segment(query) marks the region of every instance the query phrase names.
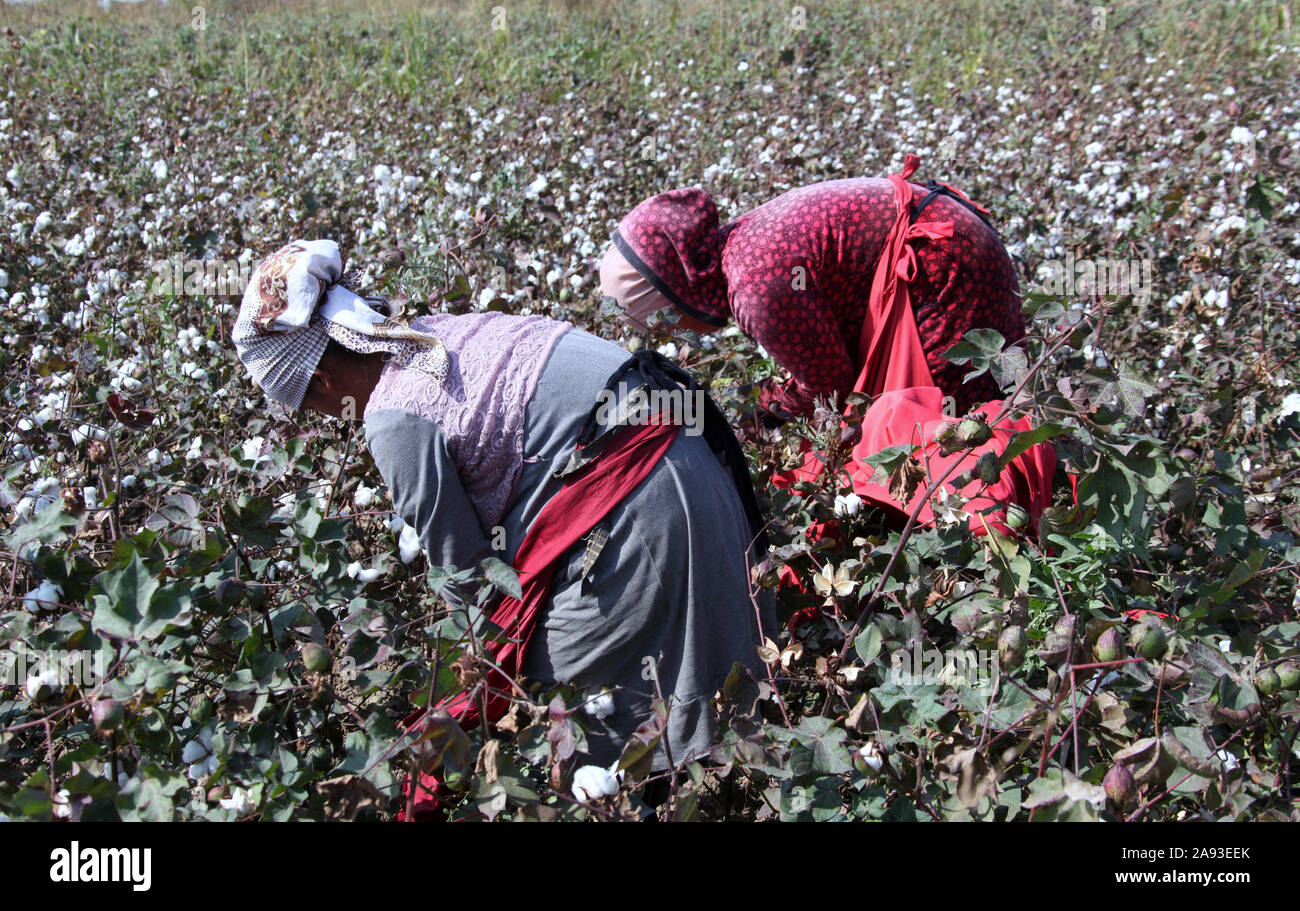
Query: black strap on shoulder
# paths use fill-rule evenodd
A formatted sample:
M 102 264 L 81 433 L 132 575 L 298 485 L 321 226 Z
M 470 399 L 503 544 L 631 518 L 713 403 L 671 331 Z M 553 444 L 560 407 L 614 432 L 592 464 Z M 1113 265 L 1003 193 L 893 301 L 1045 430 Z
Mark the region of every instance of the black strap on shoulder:
M 946 185 L 931 181 L 926 186 L 928 193 L 916 206 L 911 215 L 909 224 L 914 224 L 927 206 L 938 196 L 948 196 L 961 204 L 973 212 L 987 225 L 992 229 L 996 230 L 987 216 L 979 208 Z
M 667 390 L 684 387 L 689 392 L 704 391 L 704 437 L 714 455 L 730 473 L 750 525 L 751 535 L 760 550 L 766 550 L 768 543 L 764 521 L 756 499 L 743 452 L 722 411 L 689 372 L 652 349 L 644 348 L 629 357 L 608 379 L 605 390 L 616 395 L 621 383 L 632 374 L 640 374 L 648 388 Z M 599 417 L 604 409 L 599 401 L 589 414 L 578 435 L 577 445 L 580 449 L 593 443 L 607 428 L 599 427 Z

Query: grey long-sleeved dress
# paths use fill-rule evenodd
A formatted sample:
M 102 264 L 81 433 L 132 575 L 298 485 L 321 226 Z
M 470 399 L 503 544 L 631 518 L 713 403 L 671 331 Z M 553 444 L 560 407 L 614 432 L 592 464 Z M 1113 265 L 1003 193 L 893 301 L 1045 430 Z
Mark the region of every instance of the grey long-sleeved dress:
M 749 527 L 732 479 L 701 437 L 680 432 L 655 470 L 605 519 L 609 540 L 583 578 L 584 545 L 574 546 L 555 577 L 552 595 L 529 645 L 523 676 L 547 684 L 572 682 L 593 692 L 613 687 L 614 712 L 602 720 L 587 716 L 588 762 L 613 763 L 630 733 L 649 716 L 655 675 L 671 706 L 667 745 L 674 763 L 707 752 L 716 728 L 711 699 L 736 661 L 762 677 L 756 646 L 775 627 L 771 600 L 762 593 L 752 598 L 747 565 L 753 557 Z M 419 532 L 422 545 L 434 565 L 469 567 L 494 554 L 510 564 L 533 519 L 564 482 L 552 474 L 567 462 L 583 422 L 611 374 L 629 358 L 623 349 L 587 333 L 572 329 L 562 335 L 540 364 L 522 426 L 522 465 L 498 524 L 505 531 L 505 552 L 492 551 L 492 528 L 485 527 L 466 488 L 473 486 L 441 426 L 428 418 L 372 401 L 365 415 L 366 440 L 392 495 L 396 511 Z M 667 766 L 667 756 L 661 749 L 655 767 Z

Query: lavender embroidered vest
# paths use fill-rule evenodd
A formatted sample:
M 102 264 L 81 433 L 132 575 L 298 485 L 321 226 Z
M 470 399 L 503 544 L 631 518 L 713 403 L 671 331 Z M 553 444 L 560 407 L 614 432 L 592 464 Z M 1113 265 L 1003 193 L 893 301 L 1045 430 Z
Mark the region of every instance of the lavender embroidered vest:
M 411 328 L 438 335 L 449 355 L 449 372 L 444 384 L 425 372 L 388 363 L 366 406 L 365 414 L 394 409 L 435 422 L 446 437 L 462 483 L 485 530 L 499 524 L 509 504 L 521 469 L 525 412 L 549 353 L 571 326 L 542 316 L 517 316 L 494 312 L 460 315 L 436 314 L 415 319 Z

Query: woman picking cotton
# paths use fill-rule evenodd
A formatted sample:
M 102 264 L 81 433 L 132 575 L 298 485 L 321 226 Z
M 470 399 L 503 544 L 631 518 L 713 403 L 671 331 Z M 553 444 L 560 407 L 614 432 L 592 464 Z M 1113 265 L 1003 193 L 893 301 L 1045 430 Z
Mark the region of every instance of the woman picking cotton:
M 772 379 L 760 384 L 759 412 L 769 423 L 808 413 L 819 396 L 842 405 L 848 392 L 864 393 L 874 399 L 850 464 L 856 493 L 902 512 L 912 505 L 892 498 L 860 458 L 895 444 L 932 445 L 932 467 L 946 457 L 931 437 L 950 416 L 994 400 L 1000 393 L 987 374 L 964 383 L 965 369 L 941 356 L 973 329 L 994 329 L 1011 343 L 1025 334 L 1016 276 L 1008 254 L 980 208 L 945 184 L 921 186 L 908 181 L 920 160 L 909 154 L 902 172 L 885 179 L 859 178 L 828 181 L 791 190 L 722 226 L 710 194 L 697 188 L 670 191 L 643 201 L 621 222 L 601 266 L 602 290 L 622 307 L 624 319 L 637 327 L 714 332 L 731 318 L 790 375 L 784 384 Z M 996 485 L 977 483 L 984 501 L 1004 496 L 1036 515 L 1046 505 L 1054 462 L 1045 446 L 1012 463 Z M 1003 422 L 987 438 L 953 456 L 974 462 L 984 451 L 998 451 L 1023 422 Z M 813 456 L 800 473 L 802 480 L 817 476 L 820 463 Z M 981 413 L 987 418 L 999 410 L 984 404 Z
M 512 679 L 575 684 L 603 697 L 589 727 L 589 762 L 608 766 L 636 727 L 648 718 L 656 684 L 672 706 L 665 744 L 675 762 L 708 749 L 715 727 L 711 698 L 735 662 L 759 673 L 755 648 L 773 622 L 770 602 L 758 608 L 751 598 L 748 567 L 761 526 L 738 448 L 711 402 L 699 426 L 684 426 L 681 413 L 651 415 L 636 406 L 651 391 L 689 393 L 690 377 L 655 356 L 629 354 L 611 343 L 546 317 L 483 313 L 425 316 L 407 326 L 388 316 L 385 302 L 360 297 L 340 284 L 344 263 L 333 241 L 297 241 L 278 251 L 257 269 L 247 290 L 233 335 L 241 359 L 267 394 L 289 408 L 364 418 L 366 440 L 399 515 L 413 528 L 433 565 L 473 569 L 493 555 L 516 567 L 524 597 L 502 599 L 490 615 L 513 639 L 488 647 L 498 671 L 485 677 L 489 720 L 495 720 L 520 694 Z M 483 700 L 481 693 L 463 693 L 442 705 L 464 724 L 474 724 Z M 417 797 L 417 811 L 436 809 L 436 797 L 426 792 Z M 655 768 L 666 768 L 668 754 L 661 750 Z

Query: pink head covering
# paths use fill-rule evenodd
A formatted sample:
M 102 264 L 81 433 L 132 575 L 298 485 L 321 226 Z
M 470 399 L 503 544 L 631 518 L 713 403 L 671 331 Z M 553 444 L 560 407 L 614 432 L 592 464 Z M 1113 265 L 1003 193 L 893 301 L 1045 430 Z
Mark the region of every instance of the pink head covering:
M 721 266 L 721 239 L 716 206 L 707 192 L 698 188 L 686 188 L 659 194 L 640 203 L 620 224 L 612 239 L 613 245 L 626 263 L 664 299 L 681 312 L 710 326 L 724 327 L 729 316 L 726 283 Z M 602 288 L 606 287 L 606 264 L 610 265 L 609 293 L 625 306 L 629 303 L 614 292 L 621 290 L 632 293 L 643 316 L 653 303 L 642 288 L 607 254 L 602 270 Z M 647 313 L 664 308 L 661 302 Z
M 647 331 L 656 320 L 654 316 L 661 311 L 674 309 L 673 303 L 657 289 L 626 258 L 617 245 L 611 243 L 600 266 L 600 281 L 602 293 L 615 299 L 623 309 L 620 317 L 639 331 Z

